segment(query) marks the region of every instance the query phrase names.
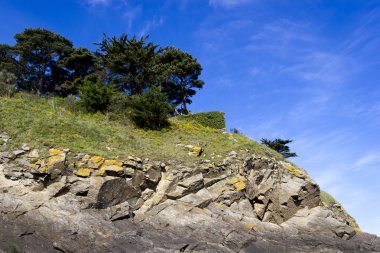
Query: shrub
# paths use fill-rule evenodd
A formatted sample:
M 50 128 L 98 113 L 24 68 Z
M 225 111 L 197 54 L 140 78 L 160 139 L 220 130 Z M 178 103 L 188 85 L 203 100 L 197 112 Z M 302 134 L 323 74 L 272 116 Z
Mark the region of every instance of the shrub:
M 117 114 L 126 114 L 126 112 L 130 104 L 130 96 L 123 92 L 118 92 L 114 94 L 113 95 L 111 98 L 110 104 L 108 108 L 109 112 L 111 112 Z
M 240 131 L 236 128 L 231 128 L 230 131 L 231 133 L 236 134 L 240 134 Z
M 11 97 L 14 95 L 15 91 L 15 87 L 16 81 L 17 79 L 15 75 L 4 70 L 1 70 L 0 73 L 0 96 Z
M 139 127 L 157 130 L 169 125 L 168 119 L 169 115 L 173 113 L 174 108 L 167 102 L 167 95 L 162 93 L 160 88 L 154 87 L 147 92 L 141 95 L 135 95 L 130 98 L 130 102 L 131 118 L 134 123 Z
M 87 110 L 91 112 L 95 112 L 99 111 L 102 112 L 106 111 L 110 103 L 111 98 L 114 93 L 112 88 L 108 85 L 103 84 L 98 76 L 94 75 L 87 75 L 83 80 L 83 84 L 79 87 L 80 95 L 80 102 Z
M 221 129 L 226 128 L 225 115 L 223 112 L 215 111 L 211 112 L 201 113 L 192 114 L 184 116 L 179 117 L 185 120 L 193 120 L 199 123 L 204 126 L 213 128 L 217 129 Z

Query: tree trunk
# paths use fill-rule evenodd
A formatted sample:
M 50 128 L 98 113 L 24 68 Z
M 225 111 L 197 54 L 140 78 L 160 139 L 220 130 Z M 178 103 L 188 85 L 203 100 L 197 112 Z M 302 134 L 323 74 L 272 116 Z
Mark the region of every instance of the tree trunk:
M 186 97 L 187 96 L 186 92 L 186 88 L 184 84 L 183 85 L 184 81 L 182 80 L 181 79 L 181 83 L 182 97 L 182 101 L 183 109 L 185 114 L 188 114 L 187 104 Z
M 38 75 L 37 92 L 38 95 L 41 95 L 42 94 L 43 86 L 44 79 L 46 70 L 46 63 L 43 63 L 43 64 L 40 71 Z

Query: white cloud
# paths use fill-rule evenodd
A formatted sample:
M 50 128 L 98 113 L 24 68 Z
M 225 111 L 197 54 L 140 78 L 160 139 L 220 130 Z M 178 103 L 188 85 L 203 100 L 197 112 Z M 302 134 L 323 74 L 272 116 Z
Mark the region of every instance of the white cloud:
M 215 6 L 222 6 L 227 8 L 236 6 L 244 4 L 251 2 L 250 0 L 209 0 L 209 4 Z

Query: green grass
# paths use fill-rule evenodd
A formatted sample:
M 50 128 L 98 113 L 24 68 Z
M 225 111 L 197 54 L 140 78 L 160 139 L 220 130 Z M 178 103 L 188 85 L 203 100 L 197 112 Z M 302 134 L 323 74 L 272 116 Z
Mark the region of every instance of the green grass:
M 223 134 L 218 130 L 203 126 L 193 121 L 182 121 L 177 118 L 170 119 L 171 126 L 160 131 L 154 131 L 138 129 L 130 122 L 120 119 L 114 119 L 115 115 L 83 113 L 79 111 L 74 113 L 64 108 L 68 101 L 61 98 L 42 98 L 20 92 L 15 98 L 0 98 L 0 132 L 6 132 L 12 139 L 9 145 L 13 148 L 20 148 L 24 143 L 33 148 L 48 150 L 49 147 L 68 148 L 74 153 L 85 153 L 103 156 L 109 158 L 118 158 L 122 159 L 129 155 L 134 155 L 140 157 L 146 157 L 156 160 L 164 160 L 173 159 L 191 163 L 200 159 L 209 159 L 213 156 L 218 155 L 224 157 L 232 150 L 246 149 L 253 154 L 259 154 L 269 156 L 282 160 L 282 156 L 270 149 L 240 134 Z M 186 150 L 176 147 L 178 143 L 204 146 L 205 151 L 202 157 L 190 157 Z M 106 148 L 112 147 L 113 151 Z
M 322 201 L 326 203 L 327 204 L 334 204 L 338 203 L 331 195 L 324 191 L 321 191 L 320 196 Z

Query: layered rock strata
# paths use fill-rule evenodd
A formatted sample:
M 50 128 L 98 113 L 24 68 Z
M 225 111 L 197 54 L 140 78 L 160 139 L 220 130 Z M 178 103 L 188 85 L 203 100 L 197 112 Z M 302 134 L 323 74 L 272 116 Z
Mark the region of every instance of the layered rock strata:
M 174 161 L 151 161 L 130 156 L 125 160 L 108 160 L 102 157 L 80 154 L 68 159 L 69 150 L 50 149 L 48 157 L 40 157 L 37 151 L 25 147 L 21 150 L 0 153 L 0 252 L 191 252 L 380 252 L 380 238 L 363 233 L 357 233 L 358 229 L 346 216 L 332 210 L 322 204 L 318 185 L 301 169 L 289 163 L 268 158 L 236 153 L 217 164 L 202 160 L 190 168 Z

